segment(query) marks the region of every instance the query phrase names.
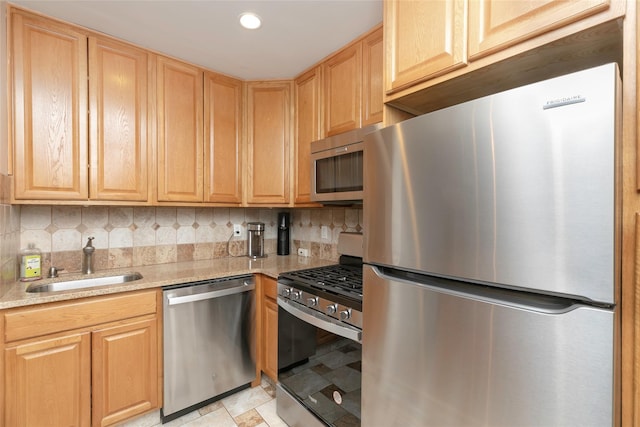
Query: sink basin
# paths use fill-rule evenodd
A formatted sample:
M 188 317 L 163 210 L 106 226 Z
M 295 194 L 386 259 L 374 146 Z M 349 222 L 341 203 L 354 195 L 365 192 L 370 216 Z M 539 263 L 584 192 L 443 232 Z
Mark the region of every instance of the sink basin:
M 44 284 L 39 284 L 35 283 L 28 286 L 26 292 L 32 293 L 77 290 L 81 289 L 107 285 L 119 284 L 138 280 L 144 277 L 138 272 L 125 274 L 97 277 L 85 277 L 74 280 L 70 280 L 55 282 Z

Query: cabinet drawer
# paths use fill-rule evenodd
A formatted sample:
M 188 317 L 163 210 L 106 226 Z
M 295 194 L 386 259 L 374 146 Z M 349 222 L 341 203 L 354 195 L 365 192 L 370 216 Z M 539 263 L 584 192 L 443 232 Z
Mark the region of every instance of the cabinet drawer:
M 126 294 L 78 300 L 71 302 L 53 303 L 39 306 L 34 308 L 9 310 L 4 314 L 5 332 L 5 343 L 69 330 L 76 329 L 148 314 L 156 313 L 156 294 L 154 290 L 149 292 Z
M 273 279 L 266 276 L 263 276 L 263 281 L 264 295 L 269 298 L 271 298 L 275 300 L 277 299 L 277 284 L 276 280 Z

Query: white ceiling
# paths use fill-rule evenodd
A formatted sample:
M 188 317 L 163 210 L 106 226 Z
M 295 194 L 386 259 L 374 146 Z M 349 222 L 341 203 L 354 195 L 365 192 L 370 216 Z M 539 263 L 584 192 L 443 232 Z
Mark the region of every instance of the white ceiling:
M 382 0 L 199 0 L 11 0 L 11 3 L 120 38 L 141 46 L 226 74 L 247 80 L 292 78 L 376 25 L 382 21 Z M 239 26 L 238 17 L 244 11 L 256 12 L 263 20 L 262 28 L 250 31 Z

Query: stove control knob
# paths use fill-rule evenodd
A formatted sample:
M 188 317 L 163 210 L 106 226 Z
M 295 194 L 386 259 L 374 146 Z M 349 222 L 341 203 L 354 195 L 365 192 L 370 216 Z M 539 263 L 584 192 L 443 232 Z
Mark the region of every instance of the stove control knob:
M 302 293 L 301 291 L 293 290 L 291 291 L 292 299 L 296 300 L 300 300 L 301 298 Z
M 291 292 L 290 289 L 282 289 L 281 291 L 281 295 L 286 298 L 290 297 Z
M 309 307 L 313 307 L 318 305 L 318 297 L 311 297 L 307 299 L 307 306 Z
M 346 310 L 341 311 L 339 315 L 340 319 L 340 320 L 345 321 L 351 318 L 351 311 L 350 309 L 346 309 Z
M 335 314 L 337 311 L 337 304 L 331 304 L 326 307 L 326 313 L 329 314 Z

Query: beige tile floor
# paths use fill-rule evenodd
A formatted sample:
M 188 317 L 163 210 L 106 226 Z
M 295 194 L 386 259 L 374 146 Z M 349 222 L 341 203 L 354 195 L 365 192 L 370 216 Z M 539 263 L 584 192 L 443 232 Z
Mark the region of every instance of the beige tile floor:
M 263 378 L 261 386 L 243 390 L 200 409 L 187 414 L 166 424 L 161 424 L 159 411 L 148 414 L 122 424 L 122 427 L 231 427 L 287 427 L 286 423 L 279 418 L 276 412 L 275 390 L 273 384 Z

